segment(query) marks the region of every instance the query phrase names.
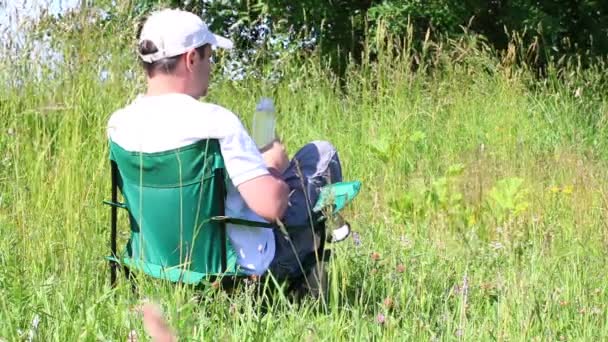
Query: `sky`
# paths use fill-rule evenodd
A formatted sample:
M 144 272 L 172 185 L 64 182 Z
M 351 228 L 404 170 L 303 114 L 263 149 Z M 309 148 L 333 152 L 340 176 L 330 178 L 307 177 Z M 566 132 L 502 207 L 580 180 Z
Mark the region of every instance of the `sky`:
M 17 23 L 20 17 L 34 18 L 41 13 L 42 9 L 46 8 L 52 14 L 56 14 L 69 9 L 76 7 L 80 0 L 0 0 L 0 28 L 4 29 L 9 27 L 14 31 Z
M 24 33 L 19 30 L 19 23 L 24 19 L 36 19 L 45 8 L 51 14 L 57 14 L 76 7 L 81 0 L 0 0 L 0 53 L 11 55 L 19 50 L 19 46 L 23 46 L 24 42 Z M 44 57 L 39 60 L 46 60 L 49 66 L 62 60 L 62 55 L 49 48 L 48 42 L 42 41 L 32 41 L 31 54 L 39 54 Z
M 19 23 L 23 18 L 34 19 L 45 9 L 52 15 L 64 12 L 70 9 L 76 8 L 82 0 L 0 0 L 0 53 L 8 53 L 9 55 L 16 51 L 25 44 L 24 32 L 19 30 Z M 61 61 L 63 57 L 58 53 L 49 48 L 48 43 L 44 41 L 28 42 L 33 44 L 33 53 L 40 53 L 46 57 L 40 59 L 53 63 Z M 243 77 L 244 71 L 242 67 L 243 61 L 234 60 L 225 71 L 234 79 L 239 79 Z M 278 45 L 285 42 L 277 41 Z M 105 75 L 99 75 L 104 79 Z

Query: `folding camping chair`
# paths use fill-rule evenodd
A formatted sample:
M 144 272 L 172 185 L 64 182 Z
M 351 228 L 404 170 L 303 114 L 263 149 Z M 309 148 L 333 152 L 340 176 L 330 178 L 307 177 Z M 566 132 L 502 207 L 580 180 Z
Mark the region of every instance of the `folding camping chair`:
M 110 141 L 110 153 L 112 184 L 112 200 L 103 202 L 111 206 L 111 255 L 107 258 L 110 262 L 111 285 L 115 287 L 117 270 L 122 266 L 126 275 L 136 270 L 154 278 L 167 280 L 174 283 L 198 284 L 205 280 L 211 281 L 226 278 L 247 277 L 240 271 L 236 262 L 237 256 L 226 235 L 226 223 L 230 223 L 272 229 L 280 229 L 279 225 L 225 217 L 224 207 L 227 179 L 218 139 L 200 140 L 186 147 L 155 153 L 129 152 Z M 326 223 L 333 218 L 358 194 L 361 184 L 357 181 L 331 184 L 323 189 L 312 213 L 315 231 L 322 237 L 317 250 L 301 262 L 305 272 L 318 265 L 319 256 L 328 255 L 325 247 Z M 121 253 L 117 253 L 117 211 L 120 207 L 128 211 L 131 232 L 129 240 Z M 346 224 L 332 234 L 334 240 L 344 239 L 351 229 Z M 122 193 L 124 203 L 118 203 L 118 190 Z M 309 225 L 300 229 L 312 229 Z

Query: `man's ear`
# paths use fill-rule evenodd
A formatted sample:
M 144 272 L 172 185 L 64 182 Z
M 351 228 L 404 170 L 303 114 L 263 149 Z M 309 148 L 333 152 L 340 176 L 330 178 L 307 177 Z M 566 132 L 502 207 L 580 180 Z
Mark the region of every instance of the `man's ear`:
M 193 66 L 195 62 L 196 56 L 197 55 L 195 50 L 191 50 L 185 53 L 185 64 L 188 71 L 192 71 Z

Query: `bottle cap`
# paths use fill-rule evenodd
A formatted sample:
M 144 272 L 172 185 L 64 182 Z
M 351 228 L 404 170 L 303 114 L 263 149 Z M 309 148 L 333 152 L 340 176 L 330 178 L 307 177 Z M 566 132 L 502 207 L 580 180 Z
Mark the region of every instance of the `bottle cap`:
M 262 98 L 256 107 L 256 111 L 265 112 L 273 112 L 275 111 L 273 101 L 271 98 Z

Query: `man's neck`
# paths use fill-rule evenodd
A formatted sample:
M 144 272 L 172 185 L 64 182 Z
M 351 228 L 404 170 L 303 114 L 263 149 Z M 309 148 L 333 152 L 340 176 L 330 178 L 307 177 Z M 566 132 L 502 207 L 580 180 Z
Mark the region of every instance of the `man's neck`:
M 186 87 L 182 84 L 184 83 L 170 76 L 158 76 L 148 80 L 148 86 L 146 96 L 157 96 L 161 95 L 179 93 L 183 94 L 187 94 Z

